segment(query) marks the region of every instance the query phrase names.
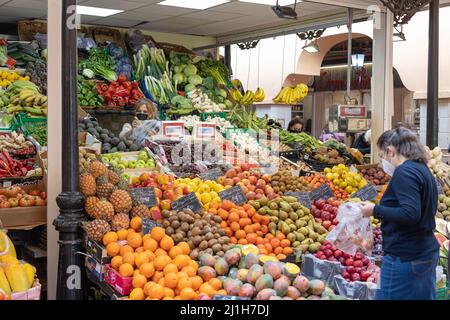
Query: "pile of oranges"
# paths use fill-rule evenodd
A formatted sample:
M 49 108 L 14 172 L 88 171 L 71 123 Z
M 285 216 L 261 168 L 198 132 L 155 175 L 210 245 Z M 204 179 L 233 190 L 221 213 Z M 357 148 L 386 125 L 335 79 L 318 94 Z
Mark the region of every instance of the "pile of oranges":
M 103 238 L 103 243 L 106 247 L 108 255 L 112 257 L 111 266 L 124 277 L 132 277 L 133 289 L 129 296 L 129 300 L 194 300 L 204 295 L 211 298 L 215 294 L 226 295 L 226 291 L 222 289 L 222 283 L 218 278 L 204 279 L 196 274 L 200 266 L 190 258 L 190 246 L 185 242 L 181 242 L 175 245 L 173 239 L 165 233 L 164 229 L 160 227 L 153 228 L 150 233 L 142 236 L 141 231 L 141 218 L 135 216 L 130 223 L 131 229 L 123 229 L 116 232 L 107 232 Z
M 243 245 L 252 244 L 256 245 L 257 243 L 262 241 L 264 236 L 268 233 L 268 225 L 270 221 L 269 217 L 258 214 L 254 208 L 248 204 L 238 206 L 227 199 L 220 204 L 210 204 L 209 212 L 216 215 L 219 215 L 222 219 L 220 226 L 224 229 L 232 244 L 241 244 Z
M 291 243 L 285 236 L 282 232 L 277 232 L 275 236 L 270 233 L 266 234 L 263 240 L 258 242 L 256 245 L 260 252 L 258 253 L 275 257 L 279 260 L 284 260 L 289 255 L 293 253 L 293 250 L 291 246 Z

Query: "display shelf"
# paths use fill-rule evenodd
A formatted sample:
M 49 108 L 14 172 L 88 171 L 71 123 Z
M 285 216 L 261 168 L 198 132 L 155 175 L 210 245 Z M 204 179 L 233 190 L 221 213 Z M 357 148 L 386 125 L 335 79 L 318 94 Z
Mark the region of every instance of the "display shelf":
M 86 270 L 87 277 L 89 281 L 90 281 L 98 287 L 112 300 L 118 300 L 122 298 L 124 297 L 120 295 L 113 289 L 113 288 L 104 282 L 103 281 L 99 281 L 89 270 Z
M 95 109 L 91 107 L 81 107 L 81 109 L 90 114 L 101 115 L 116 114 L 121 115 L 125 115 L 129 116 L 130 115 L 134 115 L 135 113 L 134 109 L 131 108 L 127 109 L 107 108 L 95 108 Z

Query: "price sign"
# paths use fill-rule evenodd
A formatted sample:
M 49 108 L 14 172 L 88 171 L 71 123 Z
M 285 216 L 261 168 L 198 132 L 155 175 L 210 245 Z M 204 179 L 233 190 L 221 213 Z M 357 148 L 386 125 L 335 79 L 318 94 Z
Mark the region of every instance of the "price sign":
M 146 218 L 143 218 L 142 221 L 142 234 L 145 235 L 150 233 L 153 228 L 160 225 L 154 221 Z
M 158 205 L 158 202 L 156 196 L 154 187 L 148 187 L 146 188 L 135 188 L 130 190 L 130 192 L 134 197 L 138 199 L 145 205 L 150 208 L 151 207 Z
M 214 181 L 218 178 L 222 176 L 223 176 L 222 170 L 219 168 L 215 168 L 199 174 L 199 177 L 203 180 L 210 180 Z
M 193 192 L 171 203 L 172 210 L 181 211 L 185 209 L 189 209 L 193 211 L 193 212 L 197 212 L 201 210 L 203 208 L 202 207 L 196 195 Z
M 440 179 L 436 178 L 436 183 L 438 191 L 438 194 L 444 194 L 445 196 L 445 193 L 443 189 L 442 183 L 441 183 Z
M 223 191 L 219 192 L 219 195 L 223 202 L 225 200 L 229 200 L 232 202 L 237 205 L 240 205 L 247 202 L 248 201 L 241 187 L 240 186 L 237 186 L 230 188 Z
M 216 137 L 216 124 L 211 122 L 197 122 L 195 123 L 194 124 L 193 132 L 194 134 L 194 138 L 202 139 L 205 138 L 215 139 Z
M 310 197 L 311 201 L 315 201 L 319 199 L 323 199 L 327 200 L 330 198 L 335 197 L 335 196 L 333 192 L 327 184 L 322 184 L 322 185 L 315 189 L 310 193 Z
M 185 135 L 185 131 L 184 122 L 168 121 L 162 121 L 162 133 L 164 137 L 182 137 Z
M 306 192 L 286 192 L 285 195 L 288 196 L 292 196 L 298 199 L 299 202 L 304 206 L 308 208 L 311 208 L 312 206 L 311 204 L 310 193 Z
M 378 192 L 372 184 L 369 184 L 352 194 L 352 198 L 358 198 L 362 201 L 371 201 L 376 199 L 378 195 Z

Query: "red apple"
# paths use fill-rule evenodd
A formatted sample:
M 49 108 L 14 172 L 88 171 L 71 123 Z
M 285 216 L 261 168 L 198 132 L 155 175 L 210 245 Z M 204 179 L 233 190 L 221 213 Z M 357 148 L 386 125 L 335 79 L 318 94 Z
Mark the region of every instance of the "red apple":
M 335 225 L 332 225 L 327 229 L 330 233 L 335 227 Z
M 271 200 L 278 198 L 278 195 L 275 193 L 271 193 L 267 195 L 267 197 L 270 201 Z
M 257 178 L 258 180 L 261 176 L 261 173 L 258 171 L 254 171 L 250 174 L 253 176 Z
M 256 189 L 256 194 L 259 194 L 264 195 L 265 194 L 263 190 L 261 189 Z
M 232 178 L 236 177 L 236 173 L 237 174 L 235 169 L 233 168 L 234 169 L 230 169 L 226 172 L 225 176 L 228 178 Z
M 249 191 L 251 191 L 255 192 L 256 188 L 255 186 L 251 185 L 250 185 L 247 187 Z
M 238 177 L 234 177 L 233 180 L 233 184 L 235 185 L 241 181 L 242 180 Z
M 338 259 L 339 259 L 343 256 L 343 252 L 341 250 L 337 250 L 334 252 L 334 256 Z
M 345 265 L 348 266 L 354 266 L 354 260 L 351 258 L 349 258 L 345 260 Z
M 274 192 L 273 188 L 269 185 L 266 185 L 265 189 L 265 193 L 268 194 L 268 193 L 272 193 Z
M 239 166 L 235 166 L 233 169 L 235 170 L 236 174 L 243 172 L 242 171 L 241 167 Z
M 250 172 L 248 171 L 243 171 L 242 173 L 244 177 L 244 178 L 248 178 L 250 176 Z
M 247 192 L 246 196 L 248 200 L 253 200 L 257 197 L 256 196 L 255 192 L 249 191 L 251 192 Z
M 234 184 L 233 179 L 229 178 L 227 178 L 224 180 L 224 184 L 222 185 L 227 186 L 234 186 Z
M 259 188 L 265 188 L 266 184 L 266 183 L 263 179 L 259 179 L 256 184 L 256 187 Z
M 266 183 L 270 181 L 270 175 L 266 174 L 265 173 L 262 177 L 262 178 Z
M 242 171 L 247 171 L 247 173 L 250 169 L 250 165 L 247 163 L 243 163 L 245 164 L 241 164 L 241 167 Z
M 249 185 L 250 185 L 250 181 L 247 179 L 245 178 L 241 180 L 242 184 L 246 186 Z
M 173 201 L 175 198 L 175 192 L 172 190 L 165 190 L 163 193 L 163 199 L 165 200 L 169 200 Z
M 258 180 L 256 176 L 250 175 L 248 178 L 248 179 L 250 183 L 250 184 L 255 185 L 256 185 L 256 184 Z
M 331 221 L 327 220 L 322 222 L 323 227 L 327 229 L 332 225 Z
M 37 189 L 33 189 L 29 191 L 28 194 L 32 196 L 39 196 L 41 192 L 41 191 Z
M 150 213 L 153 220 L 157 220 L 162 219 L 161 209 L 160 211 L 159 207 L 153 207 L 150 209 Z
M 264 195 L 265 194 L 256 193 L 255 201 L 256 200 L 257 200 L 261 199 Z

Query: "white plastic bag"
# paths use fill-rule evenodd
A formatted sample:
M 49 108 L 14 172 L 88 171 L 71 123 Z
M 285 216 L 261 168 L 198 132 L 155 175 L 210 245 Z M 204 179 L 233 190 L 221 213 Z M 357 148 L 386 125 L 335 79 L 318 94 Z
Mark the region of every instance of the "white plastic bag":
M 359 248 L 366 254 L 370 256 L 373 246 L 373 236 L 370 218 L 363 217 L 360 204 L 352 202 L 348 202 L 341 205 L 338 209 L 337 219 L 339 222 L 337 226 L 328 234 L 326 239 L 332 243 L 337 248 L 353 256 Z

